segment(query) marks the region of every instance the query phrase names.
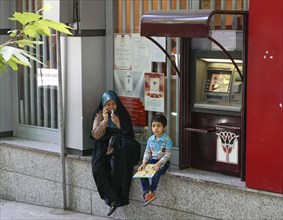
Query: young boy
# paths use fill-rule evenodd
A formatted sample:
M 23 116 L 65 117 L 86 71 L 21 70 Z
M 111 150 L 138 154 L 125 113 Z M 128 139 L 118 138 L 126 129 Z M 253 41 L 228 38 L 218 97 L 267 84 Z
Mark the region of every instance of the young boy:
M 144 154 L 143 161 L 138 170 L 139 171 L 143 170 L 147 164 L 156 164 L 152 167 L 156 172 L 154 176 L 153 176 L 151 180 L 151 185 L 148 178 L 140 178 L 143 192 L 144 206 L 154 200 L 156 196 L 155 192 L 161 176 L 166 172 L 170 165 L 170 159 L 172 151 L 172 141 L 168 135 L 165 132 L 167 124 L 167 120 L 165 116 L 161 114 L 155 114 L 152 119 L 151 124 L 153 135 L 148 139 L 146 147 Z

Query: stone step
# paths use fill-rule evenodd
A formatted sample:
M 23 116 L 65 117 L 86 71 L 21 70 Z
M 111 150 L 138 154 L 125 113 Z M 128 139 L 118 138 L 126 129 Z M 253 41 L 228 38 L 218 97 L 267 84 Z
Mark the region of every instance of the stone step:
M 252 189 L 245 187 L 245 183 L 236 178 L 214 173 L 191 169 L 182 170 L 172 167 L 169 172 L 165 173 L 161 178 L 156 192 L 157 198 L 144 208 L 143 203 L 141 185 L 139 179 L 133 179 L 130 194 L 130 204 L 120 208 L 110 217 L 118 219 L 151 219 L 154 215 L 154 219 L 274 219 L 278 220 L 283 218 L 283 195 Z M 1 182 L 0 187 L 0 198 L 8 200 L 56 208 L 63 208 L 63 197 L 61 157 L 59 153 L 34 148 L 34 142 L 32 147 L 28 147 L 18 140 L 16 142 L 10 141 L 0 141 L 0 178 Z M 72 155 L 67 155 L 66 160 L 67 206 L 70 210 L 100 216 L 106 216 L 110 208 L 100 198 L 98 194 L 92 177 L 91 166 L 91 158 Z
M 119 219 L 150 219 L 153 212 L 156 219 L 282 219 L 283 213 L 283 197 L 279 194 L 272 193 L 249 189 L 245 187 L 243 182 L 238 178 L 213 173 L 190 169 L 183 171 L 170 169 L 171 171 L 162 176 L 156 194 L 156 199 L 151 203 L 145 207 L 143 206 L 141 185 L 138 179 L 133 180 L 131 192 L 131 204 L 125 207 L 118 208 L 114 216 Z M 106 206 L 102 210 L 108 210 Z

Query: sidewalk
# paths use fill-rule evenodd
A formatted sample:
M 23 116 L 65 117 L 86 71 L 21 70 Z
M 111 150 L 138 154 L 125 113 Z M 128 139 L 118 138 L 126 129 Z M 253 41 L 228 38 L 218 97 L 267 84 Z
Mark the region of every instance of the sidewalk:
M 106 217 L 97 216 L 70 211 L 66 211 L 61 209 L 50 208 L 46 207 L 33 205 L 5 200 L 0 199 L 0 220 L 108 220 L 113 219 L 106 216 Z

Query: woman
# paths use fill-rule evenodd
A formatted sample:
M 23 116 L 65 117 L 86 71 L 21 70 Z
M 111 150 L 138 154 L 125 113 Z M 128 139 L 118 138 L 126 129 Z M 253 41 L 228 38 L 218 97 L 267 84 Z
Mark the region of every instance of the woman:
M 92 169 L 94 180 L 96 184 L 99 195 L 110 207 L 110 212 L 106 215 L 110 216 L 115 211 L 117 207 L 127 205 L 129 204 L 129 193 L 133 172 L 133 168 L 140 158 L 140 145 L 134 138 L 134 133 L 129 113 L 123 105 L 117 95 L 113 91 L 109 90 L 103 94 L 101 101 L 93 115 L 93 123 L 91 135 L 95 141 L 92 158 Z

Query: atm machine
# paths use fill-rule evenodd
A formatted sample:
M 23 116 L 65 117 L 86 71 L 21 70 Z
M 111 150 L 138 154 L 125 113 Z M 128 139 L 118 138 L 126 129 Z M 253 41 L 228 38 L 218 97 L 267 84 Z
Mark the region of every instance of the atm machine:
M 226 111 L 233 112 L 236 116 L 241 110 L 242 100 L 242 96 L 241 89 L 242 81 L 239 74 L 234 66 L 229 59 L 218 59 L 214 57 L 213 59 L 205 57 L 199 57 L 196 61 L 196 69 L 194 73 L 196 74 L 195 89 L 194 93 L 195 93 L 194 105 L 192 106 L 196 109 L 206 109 Z M 237 60 L 240 70 L 242 70 L 242 60 Z
M 179 158 L 179 168 L 184 169 L 190 167 L 202 170 L 223 173 L 228 175 L 241 177 L 241 181 L 245 179 L 245 104 L 246 61 L 247 53 L 246 49 L 247 41 L 247 27 L 248 11 L 212 10 L 168 10 L 166 11 L 149 11 L 142 16 L 140 35 L 148 38 L 162 50 L 175 68 L 180 78 L 180 108 L 179 125 L 180 135 Z M 237 51 L 227 51 L 216 39 L 211 36 L 210 21 L 217 14 L 223 16 L 228 14 L 241 17 L 242 24 L 242 49 Z M 169 54 L 151 36 L 160 37 L 179 37 L 181 42 L 180 53 L 180 71 L 176 68 Z M 220 49 L 219 51 L 207 50 L 209 51 L 192 49 L 192 38 L 205 38 L 217 45 Z
M 234 176 L 240 176 L 241 156 L 241 126 L 242 110 L 243 82 L 238 70 L 242 71 L 243 64 L 241 51 L 231 52 L 232 57 L 233 56 L 238 68 L 220 51 L 194 51 L 191 53 L 190 70 L 190 99 L 191 101 L 189 110 L 191 118 L 190 125 L 184 129 L 189 137 L 189 141 L 191 160 L 191 167 L 199 169 L 223 173 Z

